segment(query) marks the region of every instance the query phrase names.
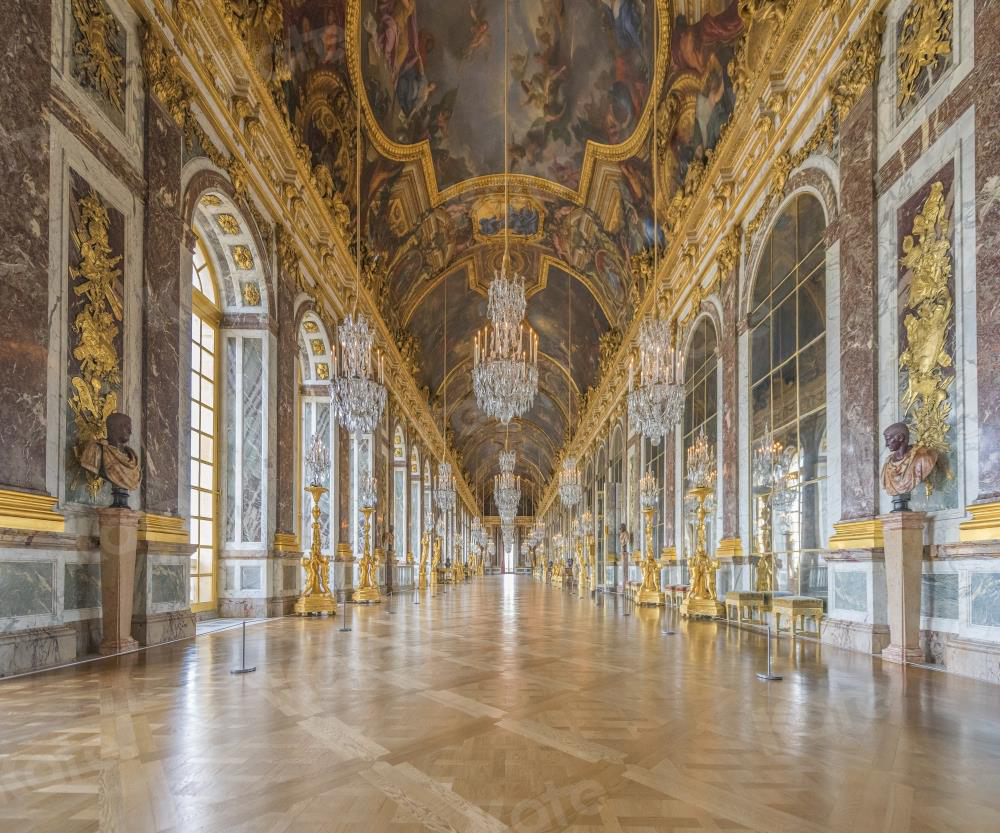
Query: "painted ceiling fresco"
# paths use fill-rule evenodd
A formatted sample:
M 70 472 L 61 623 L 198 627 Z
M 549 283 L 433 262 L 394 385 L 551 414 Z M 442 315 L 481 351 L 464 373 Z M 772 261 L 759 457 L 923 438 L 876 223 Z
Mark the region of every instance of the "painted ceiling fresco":
M 575 191 L 578 187 L 587 141 L 616 146 L 632 136 L 649 94 L 652 72 L 653 6 L 643 0 L 516 0 L 510 3 L 509 68 L 508 86 L 511 171 L 547 179 Z M 397 144 L 410 145 L 425 141 L 429 144 L 438 185 L 443 190 L 477 176 L 503 172 L 504 0 L 362 0 L 360 64 L 369 104 L 384 135 Z
M 735 0 L 510 0 L 509 146 L 512 174 L 507 219 L 513 264 L 526 277 L 529 322 L 541 338 L 543 391 L 510 440 L 523 445 L 523 476 L 548 481 L 567 426 L 568 310 L 572 308 L 572 400 L 598 381 L 601 335 L 627 326 L 643 287 L 631 261 L 667 234 L 653 222 L 652 91 L 657 90 L 660 112 L 659 207 L 661 218 L 692 164 L 706 159 L 732 113 L 733 95 L 729 66 L 744 28 Z M 477 411 L 469 379 L 470 340 L 485 320 L 487 289 L 501 258 L 504 227 L 502 129 L 503 0 L 283 0 L 290 78 L 284 85 L 291 128 L 310 148 L 317 182 L 333 209 L 347 205 L 353 228 L 358 216 L 354 167 L 355 81 L 363 82 L 361 209 L 362 239 L 377 256 L 377 282 L 369 285 L 390 328 L 416 344 L 419 382 L 439 408 L 444 374 L 444 286 L 448 287 L 448 420 L 469 482 L 487 483 L 496 470 L 497 427 Z M 660 61 L 654 78 L 654 1 L 660 6 Z

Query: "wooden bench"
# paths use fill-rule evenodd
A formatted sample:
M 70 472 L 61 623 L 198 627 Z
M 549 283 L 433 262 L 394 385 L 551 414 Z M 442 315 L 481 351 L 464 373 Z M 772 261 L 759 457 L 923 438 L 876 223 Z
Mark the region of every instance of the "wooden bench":
M 771 610 L 771 604 L 770 593 L 755 591 L 731 591 L 726 593 L 725 602 L 727 620 L 735 618 L 739 624 L 745 621 L 763 623 L 765 613 Z M 731 614 L 734 609 L 736 613 L 735 617 Z
M 774 618 L 775 633 L 781 633 L 781 617 L 788 617 L 790 624 L 790 631 L 793 638 L 798 631 L 805 632 L 805 618 L 810 617 L 814 620 L 817 634 L 820 630 L 820 624 L 824 611 L 824 604 L 822 599 L 804 596 L 790 595 L 786 596 L 775 596 L 772 600 L 772 614 Z

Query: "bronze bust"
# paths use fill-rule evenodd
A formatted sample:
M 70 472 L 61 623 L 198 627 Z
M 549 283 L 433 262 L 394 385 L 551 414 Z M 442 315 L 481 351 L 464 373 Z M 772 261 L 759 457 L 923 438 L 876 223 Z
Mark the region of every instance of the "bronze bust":
M 924 446 L 910 444 L 908 426 L 901 421 L 888 426 L 884 433 L 885 442 L 890 454 L 883 465 L 881 474 L 882 484 L 886 492 L 893 497 L 893 511 L 907 511 L 911 491 L 930 476 L 937 462 L 937 452 Z
M 93 440 L 84 444 L 79 453 L 79 463 L 83 469 L 94 475 L 109 480 L 112 488 L 112 508 L 128 508 L 128 492 L 137 489 L 141 481 L 141 469 L 138 456 L 128 445 L 132 429 L 131 418 L 124 413 L 113 413 L 107 417 L 106 428 L 106 439 Z

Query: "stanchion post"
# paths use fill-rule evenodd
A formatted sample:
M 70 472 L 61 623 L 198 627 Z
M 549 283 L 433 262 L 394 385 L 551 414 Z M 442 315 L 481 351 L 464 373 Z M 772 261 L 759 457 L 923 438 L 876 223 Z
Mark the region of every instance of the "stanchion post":
M 770 627 L 769 622 L 766 627 L 767 649 L 767 668 L 766 672 L 758 672 L 757 677 L 763 681 L 779 681 L 784 678 L 780 675 L 773 675 L 772 670 L 771 641 Z
M 239 675 L 249 673 L 256 671 L 256 666 L 252 667 L 246 667 L 246 622 L 244 618 L 242 625 L 242 636 L 241 659 L 241 663 L 240 668 L 232 669 L 230 673 L 235 675 Z

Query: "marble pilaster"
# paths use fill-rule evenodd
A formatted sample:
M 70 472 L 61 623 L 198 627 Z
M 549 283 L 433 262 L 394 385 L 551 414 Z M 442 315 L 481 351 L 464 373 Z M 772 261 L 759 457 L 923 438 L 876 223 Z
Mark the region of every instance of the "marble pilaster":
M 976 319 L 978 392 L 979 472 L 978 501 L 994 501 L 1000 498 L 1000 389 L 995 382 L 1000 376 L 1000 97 L 996 94 L 1000 81 L 1000 51 L 996 47 L 1000 34 L 1000 21 L 994 4 L 989 0 L 978 0 L 975 4 L 975 78 L 976 90 L 975 113 L 976 285 Z
M 295 469 L 298 456 L 295 449 L 296 428 L 295 405 L 297 338 L 294 304 L 296 288 L 293 280 L 282 269 L 276 282 L 276 313 L 278 328 L 277 366 L 276 439 L 276 482 L 273 486 L 276 504 L 275 536 L 293 536 L 295 531 L 295 496 L 296 484 Z
M 188 408 L 189 384 L 181 366 L 188 351 L 182 348 L 181 339 L 188 329 L 182 326 L 182 294 L 189 286 L 190 256 L 185 254 L 184 226 L 180 211 L 182 153 L 183 136 L 179 127 L 152 96 L 148 96 L 146 105 L 145 174 L 147 179 L 144 244 L 143 336 L 142 350 L 143 418 L 143 466 L 142 501 L 145 511 L 165 515 L 178 516 L 180 512 L 181 467 L 187 464 L 187 455 L 182 453 L 188 442 L 181 428 L 189 422 Z
M 874 91 L 869 87 L 841 124 L 841 204 L 838 223 L 841 256 L 840 297 L 852 299 L 850 303 L 841 305 L 840 328 L 841 378 L 852 380 L 841 396 L 840 428 L 841 520 L 851 520 L 874 517 L 878 510 L 879 421 L 878 416 L 878 324 L 876 246 L 876 198 L 873 182 L 876 166 L 876 115 Z
M 9 0 L 0 5 L 0 53 L 5 57 L 0 68 L 0 192 L 5 196 L 0 216 L 0 330 L 0 400 L 9 404 L 0 423 L 0 485 L 38 492 L 46 492 L 46 429 L 51 417 L 47 412 L 47 370 L 49 346 L 49 174 L 50 162 L 48 112 L 51 82 L 50 57 L 51 3 L 47 0 Z
M 723 277 L 721 292 L 722 310 L 722 323 L 720 335 L 719 354 L 722 392 L 719 407 L 722 417 L 721 450 L 721 534 L 716 537 L 718 541 L 732 541 L 738 545 L 740 537 L 739 521 L 740 483 L 739 431 L 737 423 L 739 411 L 739 384 L 738 361 L 739 352 L 738 311 L 738 273 L 734 269 L 731 275 Z

